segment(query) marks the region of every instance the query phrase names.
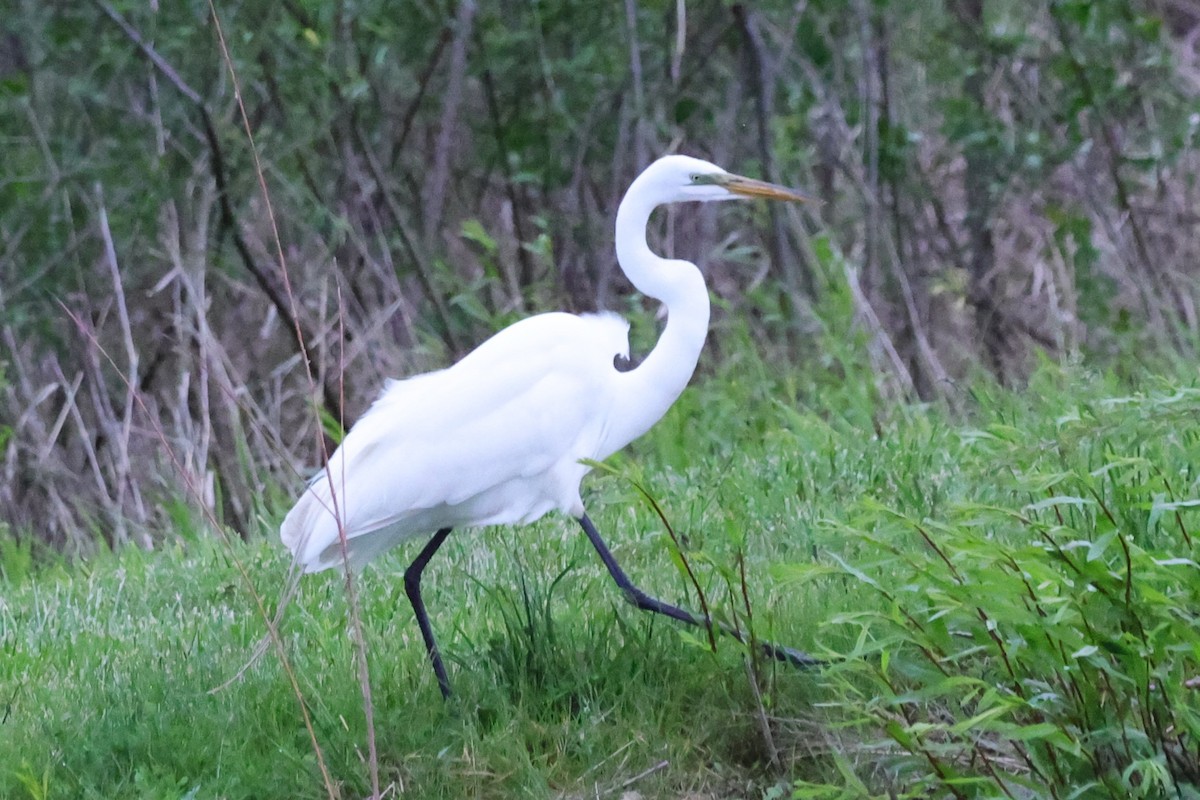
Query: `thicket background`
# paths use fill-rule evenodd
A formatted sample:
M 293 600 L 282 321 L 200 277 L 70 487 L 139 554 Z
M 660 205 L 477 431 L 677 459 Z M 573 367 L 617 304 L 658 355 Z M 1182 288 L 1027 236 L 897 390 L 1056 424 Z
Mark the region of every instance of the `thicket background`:
M 919 400 L 958 406 L 979 372 L 1018 385 L 1037 359 L 1083 359 L 1119 371 L 1199 349 L 1200 224 L 1200 12 L 1192 2 L 1059 1 L 693 3 L 657 1 L 520 3 L 285 0 L 217 4 L 275 215 L 269 214 L 207 2 L 18 1 L 0 20 L 0 519 L 14 537 L 72 553 L 132 541 L 148 547 L 205 506 L 243 536 L 258 529 L 257 516 L 318 462 L 320 426 L 352 422 L 384 379 L 445 364 L 514 318 L 541 310 L 611 308 L 634 316 L 637 346 L 652 343 L 654 306 L 633 295 L 614 262 L 611 225 L 622 190 L 652 158 L 672 150 L 708 158 L 734 171 L 810 188 L 825 201 L 818 207 L 681 207 L 662 216 L 651 235 L 659 250 L 698 261 L 719 303 L 702 371 L 749 343 L 818 383 L 845 379 L 830 337 L 855 336 L 874 365 L 867 387 L 885 404 Z M 306 342 L 316 386 L 307 379 L 296 333 Z

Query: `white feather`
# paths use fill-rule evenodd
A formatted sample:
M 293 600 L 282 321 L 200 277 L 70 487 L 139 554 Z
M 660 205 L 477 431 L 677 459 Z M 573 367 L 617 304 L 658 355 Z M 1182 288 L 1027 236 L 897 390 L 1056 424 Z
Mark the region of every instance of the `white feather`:
M 688 383 L 703 347 L 709 319 L 709 296 L 699 269 L 688 262 L 661 258 L 650 251 L 644 235 L 653 208 L 668 202 L 725 200 L 744 195 L 802 199 L 797 192 L 731 175 L 712 164 L 683 156 L 667 156 L 655 162 L 635 180 L 618 208 L 615 243 L 621 269 L 639 291 L 664 303 L 669 320 L 655 348 L 638 368 L 622 373 L 614 367 L 614 356 L 628 356 L 627 322 L 611 315 L 544 314 L 523 320 L 500 332 L 450 368 L 391 383 L 331 456 L 326 471 L 313 481 L 283 522 L 280 537 L 308 572 L 341 564 L 339 528 L 344 531 L 350 562 L 357 567 L 400 541 L 443 528 L 529 522 L 556 508 L 583 517 L 578 485 L 588 470 L 580 459 L 603 459 L 642 434 L 663 416 Z
M 663 416 L 690 380 L 706 338 L 710 307 L 703 276 L 692 263 L 658 257 L 648 247 L 644 232 L 653 209 L 662 203 L 757 197 L 803 201 L 803 193 L 730 174 L 707 162 L 682 156 L 667 156 L 650 165 L 634 182 L 618 207 L 615 241 L 618 263 L 635 288 L 665 305 L 669 319 L 659 341 L 643 363 L 628 372 L 617 371 L 613 358 L 628 355 L 627 323 L 612 315 L 543 314 L 514 324 L 447 369 L 391 383 L 351 431 L 284 520 L 280 536 L 307 572 L 341 565 L 343 534 L 350 566 L 358 567 L 403 540 L 448 528 L 530 522 L 557 508 L 576 516 L 617 583 L 633 598 L 638 591 L 621 571 L 584 512 L 578 485 L 588 470 L 580 459 L 601 460 L 641 435 Z M 420 577 L 429 557 L 445 539 L 435 536 L 405 573 L 405 589 L 413 605 L 443 696 L 450 696 L 449 682 L 420 595 Z M 658 601 L 646 607 L 682 621 L 702 624 L 685 611 Z M 763 644 L 771 656 L 802 663 L 808 656 Z
M 588 470 L 579 460 L 604 458 L 626 443 L 605 442 L 613 384 L 600 378 L 611 371 L 615 355 L 628 356 L 627 322 L 617 316 L 550 313 L 525 319 L 501 331 L 452 367 L 391 383 L 352 429 L 281 525 L 281 538 L 308 572 L 341 564 L 338 518 L 343 522 L 351 564 L 360 566 L 400 541 L 445 527 L 529 522 L 554 509 L 582 514 L 577 485 Z

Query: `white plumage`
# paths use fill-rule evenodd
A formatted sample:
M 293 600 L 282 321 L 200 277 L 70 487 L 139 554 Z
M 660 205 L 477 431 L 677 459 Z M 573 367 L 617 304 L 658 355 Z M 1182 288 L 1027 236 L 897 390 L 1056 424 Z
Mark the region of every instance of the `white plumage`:
M 452 367 L 390 383 L 330 458 L 328 472 L 317 475 L 280 529 L 283 540 L 309 572 L 342 565 L 332 487 L 347 534 L 348 556 L 356 568 L 408 537 L 429 534 L 441 528 L 532 522 L 553 509 L 584 513 L 577 488 L 587 469 L 579 459 L 603 459 L 626 443 L 612 441 L 609 411 L 618 406 L 613 395 L 622 391 L 619 380 L 603 380 L 607 372 L 623 378 L 612 366 L 616 354 L 628 356 L 627 322 L 618 316 L 553 313 L 528 318 L 502 330 Z
M 669 319 L 656 347 L 636 369 L 619 371 L 613 359 L 629 354 L 627 322 L 613 315 L 542 314 L 519 322 L 501 331 L 450 368 L 391 383 L 350 432 L 283 521 L 280 537 L 306 572 L 342 565 L 341 530 L 350 567 L 358 568 L 399 542 L 418 535 L 433 535 L 405 573 L 405 584 L 443 695 L 450 695 L 449 683 L 421 597 L 420 578 L 425 566 L 453 528 L 534 521 L 553 509 L 575 516 L 616 582 L 637 606 L 692 624 L 707 624 L 684 610 L 652 598 L 629 582 L 584 511 L 578 488 L 588 468 L 579 461 L 604 459 L 648 430 L 680 395 L 693 373 L 707 333 L 710 305 L 703 277 L 692 263 L 658 257 L 648 247 L 644 233 L 652 210 L 662 203 L 760 197 L 791 200 L 808 199 L 802 193 L 728 173 L 711 163 L 683 156 L 667 156 L 653 163 L 634 181 L 618 209 L 615 240 L 618 262 L 636 289 L 664 303 Z M 770 656 L 803 664 L 808 656 L 761 642 Z

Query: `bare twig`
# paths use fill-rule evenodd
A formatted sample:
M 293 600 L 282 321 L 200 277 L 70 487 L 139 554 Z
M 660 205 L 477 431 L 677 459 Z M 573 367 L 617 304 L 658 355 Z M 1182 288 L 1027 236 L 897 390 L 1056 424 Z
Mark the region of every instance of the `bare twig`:
M 202 100 L 119 13 L 103 0 L 93 0 L 104 13 L 118 25 L 139 49 L 198 110 L 201 115 L 214 160 L 214 175 L 221 193 L 222 214 L 230 224 L 237 241 L 241 239 L 233 222 L 232 210 L 224 186 L 224 171 L 220 156 L 220 147 L 211 118 Z M 238 569 L 266 624 L 301 710 L 302 716 L 329 796 L 334 799 L 337 793 L 326 765 L 304 698 L 280 637 L 244 565 L 230 549 L 229 556 Z M 265 279 L 265 274 L 255 266 L 250 269 L 282 315 L 293 323 L 299 345 L 303 352 L 305 338 L 298 318 L 294 313 L 295 303 L 285 304 Z M 223 53 L 232 74 L 232 63 L 225 45 L 216 8 L 210 3 L 210 10 L 220 38 Z M 181 467 L 161 427 L 156 429 L 164 449 L 177 467 Z M 226 533 L 210 510 L 206 508 L 212 527 L 223 539 L 227 539 Z M 276 241 L 279 248 L 280 263 L 289 297 L 291 293 L 283 263 L 282 247 L 276 230 Z M 181 470 L 193 496 L 199 496 L 199 489 L 188 479 L 186 471 Z M 239 248 L 248 267 L 253 264 L 243 243 Z M 256 150 L 253 152 L 260 182 L 264 181 Z M 69 310 L 65 310 L 82 330 L 80 320 Z M 139 396 L 133 393 L 134 400 L 141 406 L 145 401 Z M 242 107 L 243 120 L 247 123 L 247 133 L 249 137 L 248 120 Z M 136 384 L 131 383 L 128 388 L 132 394 Z M 270 210 L 269 195 L 266 200 Z M 307 354 L 303 361 L 308 364 Z M 236 87 L 236 73 L 233 78 Z
M 626 789 L 647 777 L 668 767 L 670 763 L 668 760 L 663 760 L 646 769 L 623 782 L 615 791 L 620 791 Z
M 515 291 L 511 291 L 513 304 L 523 311 L 526 307 L 523 295 L 519 290 L 522 286 L 529 287 L 534 281 L 534 272 L 530 255 L 524 245 L 528 240 L 524 230 L 523 216 L 521 212 L 523 204 L 519 195 L 519 188 L 514 177 L 505 138 L 494 80 L 490 68 L 485 66 L 482 73 L 482 80 L 499 158 L 499 166 L 505 178 L 505 190 L 511 206 L 514 230 L 517 240 L 517 256 L 521 266 L 521 276 Z M 477 35 L 477 48 L 483 53 L 483 38 Z
M 206 142 L 210 152 L 213 178 L 217 186 L 222 225 L 229 231 L 242 263 L 280 315 L 295 332 L 305 362 L 309 361 L 304 342 L 314 340 L 300 320 L 285 269 L 281 268 L 286 292 L 281 294 L 265 269 L 261 267 L 253 257 L 243 237 L 231 202 L 222 146 L 213 119 L 203 98 L 183 80 L 164 58 L 152 47 L 130 23 L 105 0 L 92 0 L 120 28 L 138 49 L 196 109 L 200 116 Z M 327 384 L 322 387 L 326 410 L 336 417 L 341 415 L 336 394 Z M 272 215 L 273 231 L 278 239 Z M 240 90 L 237 99 L 241 107 Z
M 213 531 L 219 535 L 226 546 L 226 553 L 238 572 L 245 590 L 249 593 L 261 618 L 266 624 L 268 632 L 298 704 L 323 778 L 328 796 L 333 800 L 338 796 L 324 758 L 306 702 L 277 626 L 273 622 L 272 616 L 267 612 L 265 601 L 256 588 L 248 570 L 229 541 L 228 534 L 216 518 L 213 510 L 202 506 L 203 511 Z M 188 495 L 194 498 L 200 497 L 201 490 L 192 479 L 179 460 L 161 425 L 149 412 L 141 395 L 134 393 L 135 402 L 150 422 L 162 448 L 184 480 Z M 124 381 L 125 375 L 100 344 L 95 335 L 72 310 L 64 305 L 62 309 L 94 348 Z M 127 387 L 131 392 L 133 387 Z
M 449 166 L 452 147 L 458 128 L 458 109 L 462 102 L 467 62 L 467 48 L 470 41 L 476 9 L 475 0 L 459 0 L 451 46 L 449 72 L 444 97 L 437 138 L 424 194 L 424 238 L 427 248 L 432 246 L 441 223 L 444 209 L 446 188 L 449 181 Z
M 639 169 L 648 163 L 647 148 L 647 138 L 645 134 L 646 110 L 643 72 L 637 26 L 637 0 L 625 0 L 624 4 L 629 48 L 630 69 L 634 101 L 633 137 L 635 161 Z
M 749 645 L 749 651 L 743 655 L 743 662 L 755 702 L 755 714 L 771 765 L 778 768 L 781 764 L 779 752 L 766 710 L 760 686 L 761 680 L 760 657 L 754 625 L 753 608 L 749 595 L 744 553 L 739 546 L 736 556 L 741 603 L 746 616 L 746 638 Z
M 387 161 L 393 169 L 396 164 L 396 159 L 403 150 L 408 137 L 411 131 L 422 101 L 428 89 L 432 77 L 444 51 L 451 38 L 451 31 L 449 27 L 443 27 L 433 50 L 417 82 L 418 89 L 402 119 L 397 137 Z
M 355 125 L 354 134 L 357 147 L 366 160 L 369 171 L 377 186 L 394 224 L 394 229 L 402 246 L 410 259 L 417 278 L 426 296 L 432 304 L 444 331 L 444 340 L 454 352 L 462 350 L 449 310 L 441 293 L 434 282 L 433 269 L 424 253 L 419 250 L 416 241 L 417 237 L 409 230 L 407 218 L 368 139 L 359 127 Z
M 355 642 L 358 661 L 360 686 L 362 690 L 370 751 L 369 770 L 374 800 L 380 800 L 378 761 L 375 749 L 375 734 L 365 638 L 354 585 L 354 575 L 349 565 L 344 517 L 339 506 L 339 496 L 334 477 L 328 468 L 329 456 L 324 437 L 318 433 L 326 477 L 329 482 L 333 511 L 338 527 L 339 541 L 347 590 L 350 625 Z M 242 97 L 238 78 L 213 0 L 209 0 L 210 11 L 218 37 L 223 57 L 235 89 L 238 105 L 270 224 L 277 252 L 278 265 L 290 303 L 289 307 L 295 310 L 295 301 L 287 271 L 286 260 L 262 166 Z M 339 369 L 338 395 L 332 407 L 339 411 L 338 419 L 342 421 L 342 376 L 345 370 Z M 305 340 L 297 317 L 293 316 L 298 343 L 302 353 L 306 351 Z M 333 795 L 333 788 L 322 760 L 321 767 L 328 791 Z M 311 386 L 313 382 L 311 368 L 306 357 L 305 366 Z M 313 746 L 317 747 L 315 732 L 312 736 Z M 329 382 L 324 382 L 326 392 L 330 391 Z M 345 496 L 343 486 L 341 497 Z
M 734 4 L 732 11 L 745 39 L 752 67 L 750 80 L 755 102 L 758 152 L 764 174 L 769 181 L 782 182 L 775 161 L 771 126 L 774 115 L 774 102 L 778 63 L 772 60 L 760 32 L 757 12 L 740 4 Z M 772 262 L 783 270 L 784 278 L 791 293 L 813 299 L 816 289 L 811 268 L 805 263 L 800 252 L 790 252 L 787 246 L 787 232 L 784 209 L 776 203 L 767 207 L 771 218 L 771 237 L 768 242 Z
M 105 250 L 105 257 L 112 281 L 118 316 L 127 363 L 126 384 L 128 388 L 121 414 L 119 431 L 109 438 L 115 453 L 116 508 L 118 520 L 122 517 L 125 506 L 125 495 L 128 490 L 137 491 L 131 477 L 129 447 L 135 398 L 138 384 L 139 360 L 137 349 L 134 344 L 127 304 L 101 187 L 97 183 L 95 190 L 98 207 L 98 222 Z M 123 521 L 118 521 L 118 531 L 124 528 Z M 142 545 L 148 547 L 149 541 L 143 538 Z
M 338 515 L 339 538 L 343 563 L 344 583 L 352 618 L 351 632 L 354 642 L 359 685 L 363 700 L 368 752 L 368 762 L 373 800 L 381 800 L 377 746 L 374 719 L 374 710 L 365 637 L 358 612 L 359 606 L 353 572 L 349 560 L 344 521 Z M 339 335 L 339 357 L 338 382 L 339 392 L 344 392 L 344 335 Z M 339 334 L 343 332 L 341 322 L 345 316 L 339 284 L 337 291 L 338 303 Z M 346 495 L 344 464 L 343 460 L 343 473 L 337 476 L 343 499 Z M 344 426 L 345 420 L 338 420 Z M 328 463 L 326 459 L 326 470 L 328 473 Z M 333 483 L 333 475 L 328 478 Z

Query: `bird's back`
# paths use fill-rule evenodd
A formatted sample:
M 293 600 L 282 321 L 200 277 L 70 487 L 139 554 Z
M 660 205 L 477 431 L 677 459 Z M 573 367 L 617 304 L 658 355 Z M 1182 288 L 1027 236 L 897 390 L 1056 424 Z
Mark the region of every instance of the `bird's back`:
M 601 457 L 615 386 L 613 356 L 628 353 L 627 322 L 613 315 L 556 314 L 533 316 L 504 329 L 450 368 L 391 383 L 352 429 L 282 523 L 281 538 L 308 572 L 341 564 L 337 519 L 342 519 L 352 563 L 359 566 L 405 538 L 442 528 L 531 521 L 554 509 L 573 510 L 578 503 L 578 483 L 587 470 L 578 459 Z

